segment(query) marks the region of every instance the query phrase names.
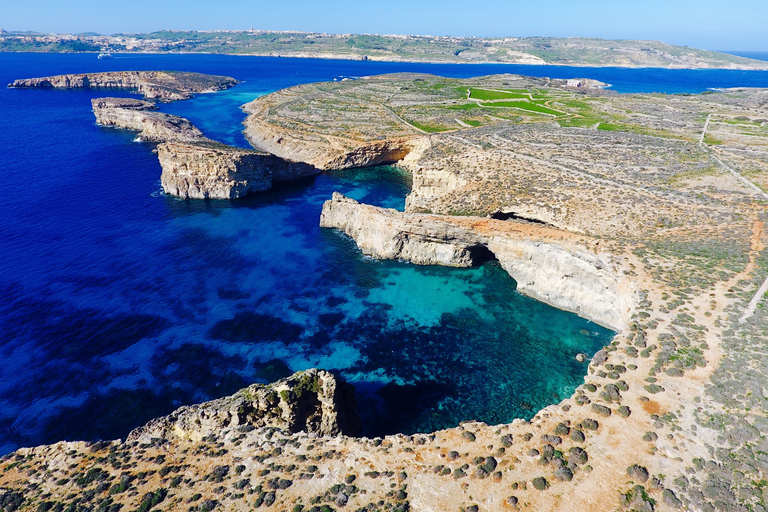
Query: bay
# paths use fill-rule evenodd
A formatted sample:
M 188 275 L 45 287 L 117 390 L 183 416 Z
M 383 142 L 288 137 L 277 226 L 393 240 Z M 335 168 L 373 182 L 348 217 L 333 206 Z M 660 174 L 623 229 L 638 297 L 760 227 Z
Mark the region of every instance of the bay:
M 402 209 L 410 186 L 410 176 L 393 167 L 333 172 L 238 201 L 181 201 L 161 194 L 160 167 L 150 144 L 134 143 L 134 133 L 96 126 L 89 102 L 104 91 L 0 90 L 0 298 L 0 454 L 25 446 L 64 440 L 122 438 L 133 428 L 180 405 L 221 397 L 253 382 L 268 382 L 300 369 L 320 367 L 338 372 L 356 386 L 367 435 L 434 431 L 471 419 L 499 423 L 532 416 L 538 409 L 567 397 L 581 383 L 587 367 L 573 358 L 579 352 L 593 353 L 611 340 L 613 332 L 518 294 L 506 273 L 493 263 L 472 270 L 426 267 L 365 258 L 345 235 L 317 227 L 322 204 L 335 190 L 367 203 Z M 228 75 L 245 81 L 233 89 L 163 106 L 162 110 L 189 118 L 211 138 L 244 147 L 241 105 L 267 92 L 302 83 L 401 71 L 414 71 L 461 77 L 507 72 L 558 77 L 589 77 L 609 82 L 618 91 L 699 92 L 713 87 L 768 86 L 768 72 L 642 70 L 494 65 L 444 65 L 198 55 L 117 55 L 113 60 L 97 60 L 94 55 L 0 54 L 0 81 L 53 74 L 115 70 L 170 69 Z

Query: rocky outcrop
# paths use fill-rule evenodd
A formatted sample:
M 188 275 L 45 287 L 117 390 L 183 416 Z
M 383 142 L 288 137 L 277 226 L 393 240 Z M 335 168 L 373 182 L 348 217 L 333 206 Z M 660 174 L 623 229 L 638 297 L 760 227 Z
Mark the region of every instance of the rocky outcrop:
M 363 204 L 336 192 L 331 200 L 325 202 L 320 219 L 320 226 L 340 229 L 353 238 L 363 253 L 380 259 L 400 259 L 423 265 L 439 265 L 457 267 L 470 267 L 487 260 L 488 252 L 484 249 L 487 241 L 477 234 L 441 221 L 437 217 L 421 215 L 409 215 L 390 209 L 385 209 Z
M 14 88 L 59 88 L 70 89 L 74 88 L 93 89 L 125 89 L 134 91 L 142 95 L 146 98 L 167 102 L 188 99 L 195 93 L 212 92 L 229 88 L 240 82 L 230 77 L 203 74 L 199 73 L 170 71 L 122 71 L 95 73 L 72 74 L 16 80 L 8 86 Z
M 156 439 L 167 440 L 177 438 L 197 441 L 211 434 L 219 434 L 224 428 L 238 428 L 244 432 L 263 427 L 275 427 L 287 433 L 306 432 L 325 436 L 358 434 L 360 427 L 360 422 L 356 409 L 354 387 L 324 370 L 309 369 L 268 385 L 254 384 L 230 396 L 199 404 L 181 407 L 169 415 L 155 419 L 131 432 L 126 440 L 146 443 Z
M 250 114 L 245 122 L 244 134 L 251 145 L 255 148 L 269 152 L 288 160 L 304 162 L 323 170 L 335 170 L 392 164 L 401 160 L 412 151 L 416 144 L 414 137 L 397 138 L 379 141 L 353 141 L 336 138 L 327 138 L 316 134 L 312 135 L 291 130 L 285 130 L 265 122 L 253 110 L 249 110 L 250 103 L 245 109 Z
M 141 141 L 162 143 L 157 150 L 160 163 L 162 167 L 161 183 L 165 193 L 186 199 L 235 199 L 251 193 L 271 189 L 273 182 L 286 181 L 317 174 L 319 170 L 307 164 L 290 162 L 264 152 L 239 148 L 218 143 L 204 137 L 202 132 L 185 118 L 155 111 L 155 104 L 147 101 L 119 98 L 99 98 L 91 101 L 98 124 L 139 131 L 137 138 Z
M 206 139 L 194 142 L 168 142 L 158 146 L 158 157 L 162 167 L 161 184 L 166 193 L 186 199 L 235 199 L 253 192 L 269 190 L 275 181 L 285 181 L 319 173 L 319 170 L 305 164 L 289 162 L 264 152 L 239 148 L 217 143 Z
M 570 311 L 599 324 L 618 331 L 625 325 L 631 309 L 632 301 L 629 290 L 605 260 L 574 243 L 556 239 L 562 232 L 547 228 L 548 237 L 521 224 L 519 229 L 508 229 L 512 222 L 470 218 L 458 219 L 431 215 L 408 213 L 361 204 L 336 192 L 332 199 L 324 204 L 320 222 L 321 226 L 341 229 L 353 238 L 364 253 L 378 258 L 406 260 L 417 264 L 468 267 L 495 258 L 517 283 L 519 292 L 564 310 Z M 478 229 L 474 226 L 488 228 L 489 223 L 499 223 L 496 229 Z
M 140 141 L 153 142 L 178 141 L 191 141 L 203 138 L 203 133 L 188 120 L 182 117 L 154 111 L 156 107 L 153 103 L 140 100 L 117 98 L 100 98 L 92 100 L 92 107 L 98 124 L 105 126 L 111 126 L 140 132 L 137 137 Z

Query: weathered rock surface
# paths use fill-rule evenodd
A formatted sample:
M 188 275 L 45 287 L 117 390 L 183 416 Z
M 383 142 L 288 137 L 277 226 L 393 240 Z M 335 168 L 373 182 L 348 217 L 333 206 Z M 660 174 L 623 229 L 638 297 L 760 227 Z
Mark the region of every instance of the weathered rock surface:
M 391 164 L 400 161 L 412 150 L 413 144 L 410 139 L 399 139 L 376 142 L 362 142 L 358 144 L 342 144 L 337 141 L 330 142 L 314 140 L 252 120 L 248 124 L 244 132 L 249 143 L 255 148 L 272 153 L 286 159 L 305 162 L 323 170 L 335 170 Z
M 158 148 L 158 156 L 162 168 L 161 183 L 166 193 L 186 199 L 232 199 L 242 197 L 253 192 L 269 190 L 275 181 L 288 181 L 316 174 L 321 171 L 307 164 L 290 162 L 265 152 L 239 148 L 219 143 L 204 137 L 202 132 L 185 118 L 155 111 L 154 103 L 140 100 L 117 98 L 99 98 L 91 101 L 98 124 L 139 131 L 138 140 L 163 143 Z
M 631 299 L 626 296 L 623 284 L 616 273 L 604 259 L 575 244 L 555 239 L 563 233 L 554 230 L 546 237 L 535 235 L 530 226 L 520 225 L 519 231 L 509 230 L 510 222 L 471 218 L 457 219 L 432 215 L 407 213 L 362 204 L 335 192 L 333 198 L 324 204 L 320 220 L 320 226 L 340 229 L 352 237 L 365 254 L 384 259 L 403 259 L 417 264 L 468 267 L 496 258 L 505 270 L 517 281 L 519 292 L 562 309 L 574 312 L 601 325 L 617 330 L 623 327 L 631 310 Z M 472 223 L 487 229 L 489 223 L 499 223 L 500 230 L 478 229 Z
M 72 74 L 15 80 L 8 86 L 14 88 L 60 88 L 69 89 L 73 88 L 96 89 L 128 89 L 144 95 L 148 99 L 155 99 L 166 102 L 188 99 L 195 93 L 212 92 L 229 88 L 239 83 L 234 78 L 189 72 L 167 71 L 123 71 L 121 72 L 111 72 Z
M 286 181 L 316 174 L 318 170 L 306 164 L 290 162 L 264 152 L 239 148 L 217 143 L 206 139 L 195 142 L 168 142 L 158 146 L 158 157 L 162 167 L 161 184 L 166 193 L 186 199 L 232 199 L 242 197 L 253 192 L 269 190 L 275 181 Z
M 116 98 L 100 98 L 92 100 L 93 111 L 96 117 L 97 124 L 138 131 L 138 139 L 147 142 L 184 141 L 191 141 L 203 138 L 203 133 L 188 120 L 178 116 L 154 111 L 155 105 L 150 102 L 139 100 Z
M 204 403 L 181 407 L 169 415 L 155 419 L 131 432 L 126 441 L 150 442 L 154 439 L 166 439 L 177 438 L 197 441 L 211 434 L 215 434 L 226 428 L 239 428 L 244 431 L 255 428 L 274 427 L 287 433 L 306 432 L 325 436 L 340 435 L 355 435 L 359 431 L 360 421 L 357 413 L 353 386 L 325 371 L 311 368 L 268 385 L 254 384 L 230 396 Z

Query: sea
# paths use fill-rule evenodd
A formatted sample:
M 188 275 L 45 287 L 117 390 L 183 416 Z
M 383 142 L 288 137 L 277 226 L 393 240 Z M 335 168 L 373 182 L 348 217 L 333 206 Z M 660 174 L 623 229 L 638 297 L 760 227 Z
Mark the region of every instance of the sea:
M 253 383 L 268 383 L 305 368 L 322 367 L 354 384 L 365 436 L 436 431 L 470 419 L 495 424 L 530 418 L 540 409 L 570 396 L 586 375 L 587 365 L 576 360 L 577 353 L 592 354 L 610 342 L 615 332 L 519 294 L 514 281 L 494 262 L 470 269 L 419 266 L 399 261 L 379 261 L 363 255 L 345 234 L 318 226 L 322 205 L 335 190 L 366 203 L 402 210 L 411 186 L 410 175 L 393 166 L 330 172 L 240 200 L 180 200 L 163 194 L 159 180 L 161 169 L 152 144 L 136 142 L 133 132 L 96 126 L 89 100 L 106 95 L 131 96 L 127 91 L 12 89 L 0 87 L 0 428 L 0 455 L 22 447 L 60 441 L 123 438 L 134 428 L 177 407 L 225 396 Z M 244 148 L 241 105 L 270 92 L 298 84 L 404 71 L 459 77 L 512 73 L 563 78 L 588 77 L 607 82 L 618 92 L 692 93 L 733 86 L 768 87 L 768 72 L 557 67 L 549 66 L 419 64 L 209 55 L 120 55 L 99 61 L 94 54 L 5 54 L 0 54 L 0 81 L 68 73 L 120 70 L 180 70 L 232 76 L 244 82 L 231 89 L 161 106 L 162 111 L 187 117 L 212 139 Z

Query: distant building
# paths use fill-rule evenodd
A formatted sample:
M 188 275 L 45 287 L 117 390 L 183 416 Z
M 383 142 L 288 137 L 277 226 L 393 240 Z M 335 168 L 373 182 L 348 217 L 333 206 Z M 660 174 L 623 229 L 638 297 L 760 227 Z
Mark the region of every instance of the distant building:
M 566 83 L 567 88 L 568 87 L 582 87 L 583 85 L 581 81 L 582 80 L 574 79 L 568 79 Z

